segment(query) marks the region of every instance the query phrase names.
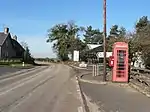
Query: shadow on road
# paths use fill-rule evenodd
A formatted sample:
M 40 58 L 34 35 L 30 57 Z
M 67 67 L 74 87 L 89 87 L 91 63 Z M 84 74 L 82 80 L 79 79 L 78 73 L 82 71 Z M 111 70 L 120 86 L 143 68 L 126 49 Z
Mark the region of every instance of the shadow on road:
M 41 64 L 35 63 L 34 66 L 50 66 L 50 64 Z

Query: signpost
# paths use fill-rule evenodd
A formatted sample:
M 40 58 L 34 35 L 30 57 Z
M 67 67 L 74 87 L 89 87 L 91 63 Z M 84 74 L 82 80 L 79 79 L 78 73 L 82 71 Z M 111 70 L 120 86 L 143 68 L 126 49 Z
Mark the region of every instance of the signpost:
M 79 59 L 79 51 L 76 51 L 75 49 L 73 57 L 73 61 L 77 61 L 78 63 Z
M 96 69 L 97 73 L 95 73 L 99 75 L 101 73 L 98 73 L 104 69 L 104 64 L 100 65 L 100 63 L 99 63 L 96 68 L 97 70 Z M 100 58 L 104 59 L 104 52 L 97 52 L 97 54 L 96 54 L 98 61 Z M 106 52 L 106 58 L 110 58 L 108 57 L 112 56 L 112 52 Z M 93 66 L 93 68 L 94 68 L 94 67 Z
M 99 65 L 97 65 L 93 64 L 93 77 L 100 75 L 99 74 Z

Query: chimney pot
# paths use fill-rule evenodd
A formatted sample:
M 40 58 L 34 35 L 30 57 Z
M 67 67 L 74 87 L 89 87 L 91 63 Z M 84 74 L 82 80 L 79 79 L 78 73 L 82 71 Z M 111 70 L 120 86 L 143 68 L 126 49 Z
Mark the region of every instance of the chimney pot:
M 7 27 L 4 28 L 4 33 L 7 34 L 9 33 L 9 28 Z
M 17 41 L 17 36 L 15 36 L 17 35 L 13 36 L 13 39 Z

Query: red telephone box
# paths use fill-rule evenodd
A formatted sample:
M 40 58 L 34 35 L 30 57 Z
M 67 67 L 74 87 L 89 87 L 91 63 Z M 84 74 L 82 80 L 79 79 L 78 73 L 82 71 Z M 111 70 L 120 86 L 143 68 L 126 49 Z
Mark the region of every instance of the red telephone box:
M 114 61 L 113 69 L 112 74 L 113 72 L 112 77 L 112 81 L 117 82 L 128 82 L 128 44 L 124 42 L 116 42 L 115 44 L 114 42 L 113 49 L 113 56 L 114 60 L 113 63 Z

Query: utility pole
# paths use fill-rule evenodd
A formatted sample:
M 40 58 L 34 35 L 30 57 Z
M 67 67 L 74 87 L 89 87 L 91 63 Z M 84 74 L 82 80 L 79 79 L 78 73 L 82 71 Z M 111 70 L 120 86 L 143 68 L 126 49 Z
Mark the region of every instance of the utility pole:
M 103 46 L 104 56 L 103 65 L 104 63 L 103 74 L 103 81 L 106 81 L 106 0 L 103 0 L 103 23 L 104 21 L 103 31 L 104 35 L 103 36 Z

